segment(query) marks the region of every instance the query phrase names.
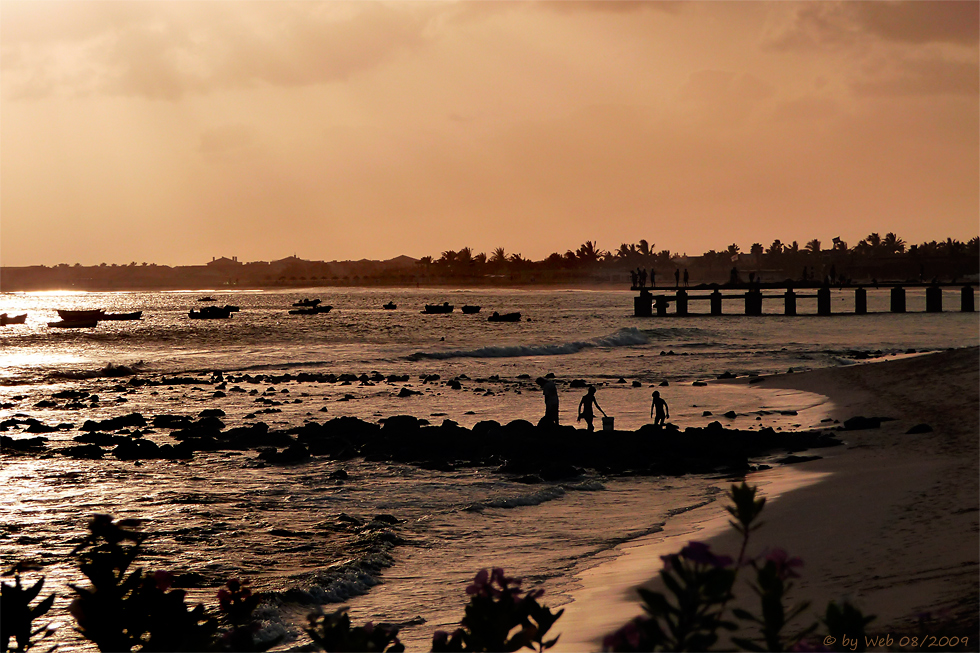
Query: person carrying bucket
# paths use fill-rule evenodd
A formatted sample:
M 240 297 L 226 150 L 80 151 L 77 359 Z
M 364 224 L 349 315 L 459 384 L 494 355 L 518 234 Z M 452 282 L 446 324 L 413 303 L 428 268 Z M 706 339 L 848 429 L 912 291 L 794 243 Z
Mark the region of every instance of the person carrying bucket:
M 585 419 L 588 426 L 588 431 L 594 431 L 593 418 L 594 420 L 593 405 L 606 417 L 608 417 L 603 410 L 598 404 L 595 397 L 596 389 L 594 386 L 589 386 L 587 394 L 580 401 L 578 412 L 578 421 Z

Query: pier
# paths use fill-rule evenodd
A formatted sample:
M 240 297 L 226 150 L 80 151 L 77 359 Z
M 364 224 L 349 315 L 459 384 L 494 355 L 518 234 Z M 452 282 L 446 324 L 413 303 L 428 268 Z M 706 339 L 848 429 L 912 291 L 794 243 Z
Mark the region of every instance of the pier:
M 798 289 L 793 284 L 755 284 L 703 285 L 690 288 L 665 288 L 631 287 L 640 294 L 634 298 L 634 316 L 644 317 L 724 315 L 723 306 L 725 302 L 738 304 L 741 314 L 752 316 L 773 315 L 796 316 L 799 300 L 816 300 L 816 315 L 867 315 L 867 289 L 865 285 L 830 286 L 826 284 L 809 286 Z M 975 294 L 977 283 L 876 283 L 874 288 L 890 288 L 889 313 L 903 313 L 907 311 L 906 288 L 925 288 L 925 313 L 943 313 L 943 288 L 955 287 L 960 289 L 960 312 L 976 312 Z M 833 289 L 843 292 L 853 292 L 853 309 L 849 312 L 832 312 L 831 294 Z M 783 313 L 763 313 L 763 301 L 783 303 Z M 691 313 L 691 303 L 708 302 L 709 312 Z M 762 290 L 781 290 L 782 294 L 763 294 Z M 673 312 L 668 311 L 671 305 L 675 306 Z

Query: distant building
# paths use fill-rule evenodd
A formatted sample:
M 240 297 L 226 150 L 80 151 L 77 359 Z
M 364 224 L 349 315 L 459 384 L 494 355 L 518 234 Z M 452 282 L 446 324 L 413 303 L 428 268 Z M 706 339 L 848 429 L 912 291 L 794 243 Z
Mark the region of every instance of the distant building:
M 240 266 L 243 264 L 237 260 L 237 256 L 235 256 L 230 259 L 226 257 L 216 258 L 213 257 L 211 262 L 205 264 L 209 267 L 217 268 L 228 267 L 235 267 Z

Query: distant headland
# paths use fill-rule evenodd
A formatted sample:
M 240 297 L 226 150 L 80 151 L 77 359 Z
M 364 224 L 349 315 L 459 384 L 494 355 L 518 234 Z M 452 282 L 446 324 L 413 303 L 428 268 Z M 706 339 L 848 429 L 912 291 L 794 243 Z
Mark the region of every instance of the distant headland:
M 767 247 L 757 242 L 744 254 L 736 244 L 694 256 L 661 250 L 644 240 L 634 244 L 623 243 L 614 251 L 600 250 L 594 241 L 587 241 L 578 248 L 534 261 L 496 247 L 489 255 L 466 247 L 416 259 L 403 255 L 389 260 L 313 261 L 292 256 L 274 261 L 241 262 L 235 256 L 215 258 L 205 264 L 174 267 L 152 263 L 38 266 L 0 267 L 0 292 L 59 290 L 113 291 L 118 290 L 167 290 L 219 288 L 265 289 L 270 288 L 348 286 L 457 286 L 496 287 L 540 285 L 631 287 L 640 273 L 653 285 L 672 287 L 684 281 L 692 285 L 728 282 L 734 272 L 765 283 L 791 280 L 840 282 L 977 280 L 980 269 L 980 237 L 964 242 L 952 238 L 909 246 L 893 232 L 882 237 L 874 232 L 852 247 L 837 237 L 827 249 L 815 238 L 802 247 L 795 241 L 786 245 L 777 239 Z

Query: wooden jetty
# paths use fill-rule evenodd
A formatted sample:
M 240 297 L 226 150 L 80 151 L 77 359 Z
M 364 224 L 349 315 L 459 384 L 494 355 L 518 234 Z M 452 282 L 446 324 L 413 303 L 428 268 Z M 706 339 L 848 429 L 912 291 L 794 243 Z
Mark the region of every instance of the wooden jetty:
M 804 299 L 816 299 L 816 315 L 826 316 L 831 315 L 831 293 L 834 288 L 840 291 L 854 291 L 854 313 L 835 313 L 840 314 L 867 314 L 867 288 L 863 285 L 830 286 L 826 284 L 806 286 L 798 290 L 793 284 L 720 284 L 703 285 L 692 288 L 650 288 L 633 286 L 631 290 L 640 292 L 638 296 L 634 297 L 634 315 L 638 317 L 706 315 L 723 315 L 723 302 L 740 301 L 744 308 L 744 315 L 763 316 L 763 301 L 782 301 L 784 306 L 783 313 L 769 313 L 769 315 L 797 315 L 797 301 Z M 972 312 L 976 310 L 975 292 L 977 283 L 880 283 L 874 284 L 875 288 L 890 288 L 890 313 L 906 313 L 906 288 L 925 287 L 925 312 L 938 313 L 943 311 L 943 287 L 959 287 L 961 297 L 960 312 Z M 700 301 L 709 301 L 709 313 L 690 313 L 690 303 Z M 783 294 L 763 294 L 762 290 L 782 290 Z M 672 303 L 675 309 L 672 313 L 667 311 Z

